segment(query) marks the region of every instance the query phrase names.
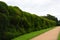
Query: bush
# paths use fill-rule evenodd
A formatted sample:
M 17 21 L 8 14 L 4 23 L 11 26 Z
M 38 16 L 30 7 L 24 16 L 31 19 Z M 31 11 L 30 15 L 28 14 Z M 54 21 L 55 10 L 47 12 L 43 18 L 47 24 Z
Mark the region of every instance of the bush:
M 17 7 L 15 6 L 6 6 L 8 5 L 3 2 L 0 2 L 0 40 L 11 40 L 13 38 L 18 36 L 19 34 L 19 36 L 24 34 L 36 31 L 44 29 L 55 26 L 56 24 L 56 22 L 43 17 L 38 16 L 34 14 L 31 14 L 27 12 L 23 11 Z

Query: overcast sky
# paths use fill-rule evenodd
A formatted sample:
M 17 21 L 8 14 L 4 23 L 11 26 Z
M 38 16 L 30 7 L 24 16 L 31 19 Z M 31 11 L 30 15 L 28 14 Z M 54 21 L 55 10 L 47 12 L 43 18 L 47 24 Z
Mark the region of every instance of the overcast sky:
M 49 14 L 56 16 L 59 20 L 60 18 L 60 0 L 0 0 L 1 1 L 3 1 L 7 3 L 8 5 L 17 6 L 24 11 L 31 12 L 29 13 L 35 14 L 40 16 L 43 15 L 41 16 Z

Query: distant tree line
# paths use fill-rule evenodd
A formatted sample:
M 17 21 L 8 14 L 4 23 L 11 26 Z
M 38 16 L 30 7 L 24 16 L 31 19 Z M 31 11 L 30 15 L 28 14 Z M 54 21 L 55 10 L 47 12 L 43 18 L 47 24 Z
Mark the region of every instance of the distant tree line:
M 60 26 L 60 20 L 58 20 L 58 25 L 56 26 Z
M 42 16 L 50 20 L 52 20 L 56 22 L 56 26 L 60 26 L 60 19 L 59 21 L 56 17 L 49 14 L 46 15 L 48 16 Z
M 38 31 L 38 30 L 42 30 L 48 28 L 56 26 L 57 19 L 55 19 L 55 17 L 52 18 L 52 17 L 50 17 L 50 15 L 48 15 L 47 17 L 38 16 L 34 14 L 30 14 L 30 13 L 23 11 L 21 9 L 15 6 L 9 6 L 5 3 L 4 2 L 0 1 L 0 40 L 11 40 L 13 38 L 24 34 L 23 34 L 30 33 L 30 32 Z M 53 19 L 53 20 L 50 20 L 50 19 Z M 56 20 L 55 22 L 54 20 Z M 59 21 L 60 22 L 60 21 Z M 60 23 L 59 23 L 60 24 Z

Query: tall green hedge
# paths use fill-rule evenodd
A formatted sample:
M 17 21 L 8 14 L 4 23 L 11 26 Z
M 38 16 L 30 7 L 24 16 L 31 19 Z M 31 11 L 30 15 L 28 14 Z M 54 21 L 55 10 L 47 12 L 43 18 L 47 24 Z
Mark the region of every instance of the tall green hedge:
M 9 40 L 20 35 L 26 34 L 27 33 L 36 31 L 44 29 L 51 27 L 54 27 L 56 24 L 56 22 L 45 18 L 40 16 L 34 15 L 36 14 L 31 14 L 27 12 L 23 11 L 17 7 L 15 6 L 6 6 L 8 5 L 3 2 L 0 2 L 0 40 Z

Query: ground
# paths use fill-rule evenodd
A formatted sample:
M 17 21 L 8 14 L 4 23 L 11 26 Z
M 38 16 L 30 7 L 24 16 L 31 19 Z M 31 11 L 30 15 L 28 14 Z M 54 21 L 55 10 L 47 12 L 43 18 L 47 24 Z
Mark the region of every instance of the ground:
M 60 31 L 60 26 L 58 27 L 56 27 L 53 29 L 40 35 L 38 35 L 38 36 L 31 39 L 29 40 L 57 40 L 58 39 L 58 35 Z

